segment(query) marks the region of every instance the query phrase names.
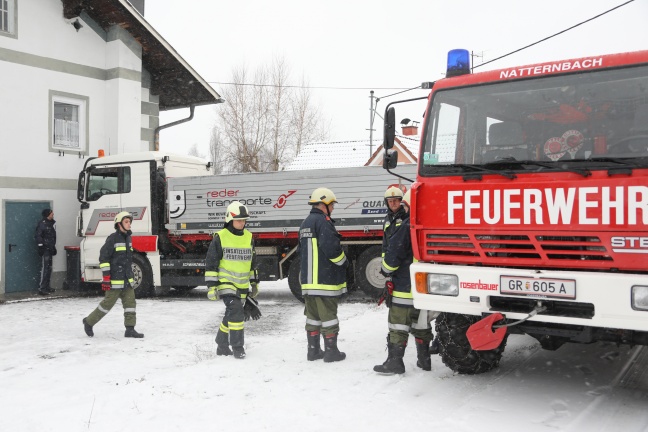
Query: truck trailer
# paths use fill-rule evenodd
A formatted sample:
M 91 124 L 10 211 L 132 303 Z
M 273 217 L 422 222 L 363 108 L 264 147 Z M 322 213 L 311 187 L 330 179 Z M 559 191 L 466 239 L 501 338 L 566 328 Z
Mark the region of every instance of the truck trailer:
M 139 297 L 163 294 L 171 289 L 188 290 L 204 284 L 204 258 L 214 233 L 223 227 L 225 210 L 232 201 L 239 201 L 246 205 L 251 216 L 246 226 L 254 235 L 260 280 L 275 280 L 287 278 L 292 292 L 301 301 L 301 288 L 299 282 L 299 258 L 296 252 L 299 226 L 311 209 L 307 202 L 312 191 L 318 187 L 327 187 L 333 190 L 339 202 L 333 215 L 347 255 L 353 264 L 348 271 L 348 285 L 351 290 L 358 288 L 374 298 L 384 285 L 384 278 L 380 275 L 382 224 L 386 211 L 383 199 L 384 191 L 391 185 L 400 183 L 379 167 L 362 167 L 255 173 L 213 175 L 211 164 L 199 158 L 169 154 L 164 152 L 144 152 L 89 158 L 79 176 L 77 199 L 81 202 L 76 231 L 82 239 L 80 245 L 80 267 L 83 286 L 90 287 L 101 282 L 102 275 L 99 266 L 99 251 L 107 236 L 114 232 L 113 217 L 121 211 L 130 211 L 134 217 L 132 225 L 134 256 L 135 293 Z M 415 172 L 415 165 L 400 165 L 397 171 L 412 176 Z
M 589 343 L 601 341 L 633 345 L 648 345 L 648 51 L 596 56 L 472 73 L 467 50 L 451 51 L 446 78 L 423 85 L 430 90 L 423 125 L 416 182 L 412 185 L 411 233 L 415 262 L 410 268 L 415 307 L 438 313 L 435 324 L 443 363 L 457 373 L 472 374 L 486 372 L 498 366 L 509 334 L 525 334 L 534 337 L 544 349 L 554 350 L 566 343 Z M 386 166 L 397 162 L 388 150 L 392 147 L 395 113 L 392 103 L 385 116 Z

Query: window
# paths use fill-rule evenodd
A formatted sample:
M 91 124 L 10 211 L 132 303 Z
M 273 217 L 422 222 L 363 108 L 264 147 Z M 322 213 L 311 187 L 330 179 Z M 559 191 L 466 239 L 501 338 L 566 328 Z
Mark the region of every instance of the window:
M 87 154 L 88 114 L 88 98 L 86 97 L 66 94 L 50 91 L 50 98 L 51 128 L 50 145 L 51 151 L 72 151 Z
M 131 178 L 130 167 L 112 167 L 110 168 L 102 168 L 92 169 L 88 175 L 88 186 L 86 196 L 86 201 L 95 201 L 105 195 L 127 193 L 131 192 Z
M 16 35 L 16 0 L 0 0 L 0 34 Z

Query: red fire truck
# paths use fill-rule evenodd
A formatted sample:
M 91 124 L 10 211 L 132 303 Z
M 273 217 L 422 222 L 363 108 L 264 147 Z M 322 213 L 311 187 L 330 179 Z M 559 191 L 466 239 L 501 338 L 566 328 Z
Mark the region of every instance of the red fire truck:
M 436 325 L 443 363 L 457 373 L 480 374 L 498 366 L 509 334 L 526 334 L 536 338 L 544 349 L 555 350 L 566 342 L 585 343 L 604 341 L 634 345 L 648 345 L 648 51 L 595 56 L 471 74 L 467 50 L 451 51 L 446 78 L 424 85 L 430 88 L 424 122 L 416 181 L 412 187 L 411 232 L 415 259 L 411 272 L 415 307 L 437 312 Z M 389 105 L 385 119 L 385 167 L 395 166 L 396 158 L 392 152 L 395 112 Z

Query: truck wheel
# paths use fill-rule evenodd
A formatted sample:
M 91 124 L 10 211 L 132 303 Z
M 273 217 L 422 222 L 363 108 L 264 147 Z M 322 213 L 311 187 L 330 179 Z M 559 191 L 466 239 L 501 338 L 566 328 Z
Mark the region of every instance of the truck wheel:
M 436 319 L 436 323 L 435 327 L 440 344 L 440 355 L 444 364 L 455 372 L 462 374 L 479 374 L 490 371 L 498 366 L 506 345 L 508 334 L 503 340 L 498 348 L 488 351 L 473 351 L 466 336 L 466 332 L 470 326 L 482 318 L 476 316 L 459 314 L 441 313 Z
M 302 296 L 300 280 L 300 267 L 301 267 L 299 258 L 295 258 L 291 263 L 289 269 L 288 278 L 288 282 L 290 289 L 292 293 L 300 302 L 304 303 L 304 300 Z
M 360 254 L 357 260 L 355 279 L 357 286 L 373 299 L 377 299 L 385 285 L 385 278 L 380 274 L 380 270 L 382 263 L 382 248 L 379 244 L 368 248 Z
M 154 296 L 155 294 L 153 283 L 152 271 L 148 262 L 145 258 L 138 254 L 134 254 L 133 257 L 132 268 L 134 281 L 133 286 L 136 298 L 144 298 Z

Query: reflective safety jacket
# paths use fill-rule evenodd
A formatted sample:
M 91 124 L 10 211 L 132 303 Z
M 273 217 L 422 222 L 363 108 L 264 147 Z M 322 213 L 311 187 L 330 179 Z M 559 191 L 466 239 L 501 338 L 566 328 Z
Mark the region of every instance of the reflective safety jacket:
M 250 285 L 250 279 L 254 274 L 253 266 L 255 254 L 252 234 L 247 230 L 236 230 L 231 225 L 215 233 L 206 255 L 205 282 L 210 289 L 215 286 L 220 297 L 227 295 L 235 295 L 243 299 L 247 297 Z
M 301 265 L 300 281 L 303 295 L 330 297 L 337 297 L 347 292 L 346 285 L 346 270 L 348 263 L 340 242 L 341 237 L 335 228 L 332 220 L 319 209 L 313 206 L 309 215 L 301 224 L 299 234 L 299 250 Z
M 413 253 L 410 234 L 410 223 L 409 214 L 395 231 L 389 240 L 389 244 L 382 261 L 382 267 L 383 271 L 391 276 L 394 287 L 392 303 L 400 306 L 409 307 L 413 307 L 413 298 L 411 290 L 411 281 L 409 269 L 413 261 Z
M 395 212 L 391 212 L 388 208 L 388 214 L 385 216 L 383 224 L 382 256 L 383 258 L 389 244 L 389 240 L 394 233 L 397 228 L 402 224 L 403 219 L 407 217 L 407 213 L 406 213 L 404 208 L 402 206 Z
M 99 257 L 100 267 L 104 276 L 109 275 L 110 277 L 111 289 L 124 289 L 127 281 L 131 284 L 134 282 L 132 268 L 133 253 L 131 237 L 132 232 L 129 230 L 124 234 L 118 229 L 108 237 L 101 248 Z

